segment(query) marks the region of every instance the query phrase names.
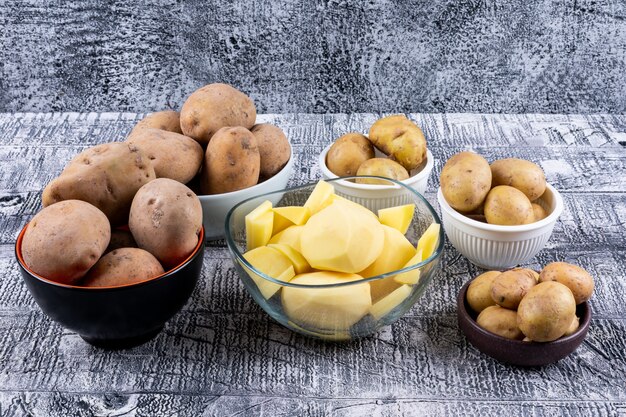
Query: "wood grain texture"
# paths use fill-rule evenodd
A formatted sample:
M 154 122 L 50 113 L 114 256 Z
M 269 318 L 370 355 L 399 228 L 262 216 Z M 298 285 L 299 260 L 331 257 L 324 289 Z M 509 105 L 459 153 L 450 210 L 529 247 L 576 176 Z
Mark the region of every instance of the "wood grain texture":
M 77 335 L 56 325 L 39 310 L 20 278 L 13 251 L 14 240 L 25 223 L 39 210 L 41 188 L 62 169 L 65 162 L 85 147 L 122 138 L 142 115 L 117 113 L 53 114 L 17 113 L 0 115 L 0 268 L 4 272 L 0 285 L 0 416 L 99 415 L 257 415 L 348 416 L 495 415 L 502 414 L 547 416 L 626 415 L 626 352 L 626 270 L 626 146 L 626 116 L 604 115 L 583 116 L 529 115 L 411 114 L 424 130 L 437 162 L 425 197 L 436 207 L 437 177 L 445 159 L 461 149 L 475 149 L 491 160 L 507 156 L 526 157 L 542 165 L 550 182 L 562 191 L 566 207 L 546 248 L 526 265 L 535 268 L 557 259 L 584 265 L 596 277 L 596 290 L 591 303 L 594 317 L 587 339 L 575 353 L 556 364 L 534 370 L 502 365 L 475 350 L 457 329 L 455 298 L 464 282 L 481 272 L 447 243 L 440 269 L 429 289 L 405 317 L 371 337 L 345 344 L 316 342 L 291 332 L 271 320 L 252 300 L 241 285 L 223 242 L 213 242 L 206 250 L 201 278 L 187 305 L 166 326 L 163 332 L 143 346 L 123 351 L 105 351 L 88 346 Z M 329 141 L 348 131 L 366 131 L 379 114 L 331 115 L 287 114 L 261 116 L 260 120 L 281 125 L 293 143 L 296 160 L 292 186 L 320 178 L 315 156 Z

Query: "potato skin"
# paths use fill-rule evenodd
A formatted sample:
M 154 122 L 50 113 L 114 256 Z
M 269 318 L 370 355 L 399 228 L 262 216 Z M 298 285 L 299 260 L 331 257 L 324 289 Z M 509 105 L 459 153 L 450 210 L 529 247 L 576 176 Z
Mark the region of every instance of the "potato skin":
M 66 200 L 46 207 L 34 216 L 28 225 L 23 237 L 21 251 L 25 263 L 32 271 L 45 278 L 64 284 L 75 284 L 98 261 L 109 243 L 111 233 L 109 221 L 102 211 L 90 204 L 79 200 Z
M 516 310 L 523 297 L 527 294 L 529 290 L 537 284 L 537 282 L 533 271 L 521 268 L 516 268 L 502 273 L 493 280 L 491 288 L 491 296 L 494 302 L 502 307 L 514 310 Z
M 100 287 L 119 286 L 141 282 L 157 276 L 164 273 L 163 268 L 157 259 L 147 251 L 137 248 L 121 248 L 112 251 L 105 255 L 89 270 L 81 284 L 88 287 Z
M 572 291 L 577 304 L 587 301 L 591 298 L 594 288 L 594 281 L 591 275 L 584 269 L 578 266 L 564 262 L 553 262 L 544 267 L 539 276 L 539 282 L 555 281 L 565 285 Z
M 507 158 L 495 161 L 491 164 L 492 178 L 492 186 L 505 185 L 511 186 L 521 191 L 527 196 L 530 201 L 534 201 L 544 193 L 546 188 L 546 179 L 543 171 L 538 165 L 526 160 L 514 158 Z
M 474 279 L 467 288 L 466 298 L 468 303 L 475 312 L 479 313 L 488 307 L 496 304 L 491 295 L 491 287 L 495 278 L 502 273 L 499 271 L 487 271 Z
M 534 214 L 531 203 L 524 193 L 513 187 L 509 186 L 496 186 L 489 191 L 485 201 L 485 207 L 484 212 L 488 223 L 500 225 L 520 225 L 534 223 Z
M 539 283 L 530 289 L 519 304 L 517 312 L 517 323 L 524 335 L 536 342 L 546 342 L 555 340 L 562 336 L 569 328 L 575 315 L 576 307 L 574 296 L 568 287 L 557 282 L 550 281 Z
M 427 154 L 427 147 L 425 138 L 421 129 L 415 124 L 403 115 L 392 115 L 378 120 L 370 127 L 369 134 L 370 141 L 380 150 L 403 166 L 409 172 L 418 167 L 426 160 Z
M 482 156 L 475 153 L 466 151 L 453 155 L 446 163 L 442 169 L 440 177 L 441 188 L 445 199 L 452 208 L 462 213 L 466 213 L 471 212 L 480 208 L 490 190 L 492 181 L 491 174 L 491 170 L 488 163 Z
M 270 124 L 256 124 L 249 131 L 255 136 L 260 155 L 260 178 L 265 179 L 270 178 L 280 171 L 289 161 L 291 154 L 291 146 L 284 132 L 277 126 Z
M 182 134 L 180 123 L 180 116 L 179 112 L 172 110 L 165 110 L 163 111 L 155 112 L 148 115 L 137 123 L 129 135 L 129 137 L 144 129 L 152 128 Z
M 371 175 L 394 179 L 400 181 L 410 178 L 406 169 L 398 163 L 390 159 L 384 158 L 372 158 L 363 162 L 357 171 L 357 176 Z M 388 185 L 389 182 L 382 180 L 366 178 L 357 178 L 355 183 L 366 184 L 377 184 Z
M 549 215 L 548 214 L 544 208 L 540 205 L 536 203 L 531 203 L 532 209 L 533 209 L 534 221 L 539 221 L 547 217 Z
M 250 187 L 258 183 L 260 171 L 260 155 L 256 138 L 251 132 L 242 127 L 221 128 L 213 137 L 206 150 L 201 182 L 201 190 L 203 194 L 215 194 L 231 192 Z
M 492 333 L 508 339 L 521 340 L 524 336 L 519 328 L 517 324 L 517 315 L 515 311 L 504 308 L 497 305 L 493 305 L 486 308 L 479 314 L 476 320 L 477 324 L 482 328 Z
M 256 108 L 252 100 L 242 92 L 229 85 L 220 83 L 214 83 L 202 87 L 191 94 L 183 104 L 180 114 L 180 123 L 183 134 L 196 140 L 202 145 L 208 144 L 215 133 L 221 128 L 239 126 L 249 129 L 254 126 L 256 118 Z
M 136 248 L 137 244 L 134 239 L 131 232 L 129 230 L 113 229 L 111 231 L 111 236 L 109 244 L 106 249 L 104 253 L 108 253 L 116 249 L 125 248 Z
M 61 174 L 47 185 L 42 194 L 42 204 L 46 207 L 63 200 L 76 199 L 85 201 L 92 204 L 101 210 L 109 219 L 112 225 L 122 225 L 128 223 L 128 216 L 133 197 L 141 186 L 156 178 L 153 166 L 147 156 L 137 146 L 127 143 L 115 142 L 98 145 L 85 150 L 71 160 Z
M 184 135 L 159 129 L 146 128 L 130 135 L 127 142 L 141 149 L 152 163 L 157 178 L 170 178 L 185 184 L 191 180 L 200 171 L 204 154 L 202 147 L 194 140 Z
M 375 157 L 375 152 L 373 144 L 363 134 L 352 132 L 339 137 L 330 148 L 326 156 L 326 164 L 329 170 L 334 174 L 338 176 L 352 176 L 356 175 L 359 168 L 362 163 Z
M 129 228 L 139 247 L 146 250 L 156 257 L 165 268 L 171 268 L 178 265 L 188 257 L 195 248 L 197 244 L 202 225 L 202 209 L 199 199 L 188 187 L 174 180 L 163 178 L 159 178 L 145 185 L 138 191 L 132 203 L 129 219 Z

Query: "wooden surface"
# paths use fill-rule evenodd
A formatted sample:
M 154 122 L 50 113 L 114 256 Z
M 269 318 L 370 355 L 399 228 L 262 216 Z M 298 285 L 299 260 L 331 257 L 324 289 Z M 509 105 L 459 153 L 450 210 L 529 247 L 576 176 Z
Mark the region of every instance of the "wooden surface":
M 394 416 L 449 415 L 577 415 L 626 416 L 626 157 L 626 116 L 416 114 L 411 116 L 424 130 L 436 162 L 426 197 L 438 210 L 434 193 L 443 161 L 460 150 L 475 149 L 490 160 L 502 157 L 523 157 L 541 164 L 550 183 L 562 192 L 566 207 L 546 248 L 527 265 L 536 268 L 556 259 L 584 265 L 595 277 L 597 287 L 591 303 L 594 314 L 587 339 L 575 353 L 556 364 L 536 369 L 522 369 L 498 363 L 474 349 L 459 331 L 456 320 L 455 296 L 463 283 L 480 272 L 447 243 L 440 271 L 425 294 L 405 317 L 371 337 L 349 343 L 326 343 L 313 341 L 282 328 L 257 307 L 238 280 L 226 248 L 218 241 L 206 250 L 201 280 L 187 305 L 152 342 L 130 350 L 104 351 L 87 345 L 77 335 L 56 325 L 39 310 L 22 282 L 14 256 L 14 241 L 21 227 L 40 209 L 40 191 L 75 153 L 97 143 L 120 140 L 142 115 L 113 113 L 91 114 L 0 114 L 0 267 L 3 273 L 0 288 L 0 416 L 101 415 L 115 416 L 138 415 Z M 296 115 L 262 115 L 260 119 L 280 125 L 291 139 L 297 159 L 291 185 L 300 184 L 321 178 L 315 157 L 330 140 L 350 130 L 365 131 L 379 115 Z

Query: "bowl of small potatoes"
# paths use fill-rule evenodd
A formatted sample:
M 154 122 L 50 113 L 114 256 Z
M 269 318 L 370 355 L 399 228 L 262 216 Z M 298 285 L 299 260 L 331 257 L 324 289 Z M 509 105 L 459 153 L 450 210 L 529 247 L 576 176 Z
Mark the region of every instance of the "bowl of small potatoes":
M 554 262 L 547 265 L 539 272 L 525 268 L 516 268 L 504 271 L 488 271 L 465 284 L 459 293 L 457 300 L 458 323 L 461 330 L 472 345 L 482 352 L 502 362 L 520 366 L 544 366 L 563 359 L 574 351 L 586 337 L 591 320 L 591 309 L 588 301 L 593 294 L 594 282 L 590 274 L 579 266 L 563 262 Z
M 399 187 L 411 202 L 400 206 L 378 207 L 360 205 L 348 196 L 342 196 L 335 187 L 339 179 L 325 181 L 258 196 L 240 203 L 229 212 L 227 219 L 227 243 L 237 272 L 249 294 L 267 313 L 282 325 L 294 331 L 316 339 L 338 341 L 367 336 L 392 323 L 406 313 L 426 290 L 437 270 L 443 247 L 443 235 L 436 212 L 424 198 L 409 187 L 394 180 L 370 177 L 387 182 L 382 185 Z

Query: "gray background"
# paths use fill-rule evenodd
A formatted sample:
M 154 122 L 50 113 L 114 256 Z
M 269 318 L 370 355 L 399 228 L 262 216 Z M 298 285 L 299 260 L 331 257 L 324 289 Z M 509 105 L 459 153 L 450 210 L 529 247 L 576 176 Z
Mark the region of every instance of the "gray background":
M 319 112 L 475 112 L 622 113 L 626 111 L 626 2 L 622 0 L 505 0 L 359 1 L 256 0 L 175 2 L 158 0 L 125 2 L 92 0 L 71 2 L 36 0 L 27 1 L 1 0 L 0 5 L 0 111 L 132 111 L 141 112 L 180 107 L 186 95 L 205 83 L 220 81 L 231 83 L 253 97 L 260 113 Z

